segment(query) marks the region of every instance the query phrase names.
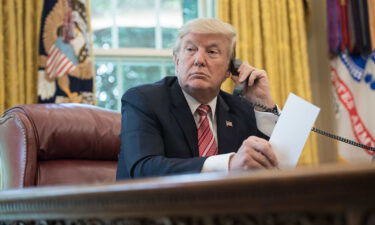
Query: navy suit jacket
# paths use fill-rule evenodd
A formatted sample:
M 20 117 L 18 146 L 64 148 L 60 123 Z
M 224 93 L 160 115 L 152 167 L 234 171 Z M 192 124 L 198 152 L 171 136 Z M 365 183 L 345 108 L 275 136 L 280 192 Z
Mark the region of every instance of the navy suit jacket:
M 199 157 L 199 153 L 197 141 L 197 128 L 191 111 L 179 85 L 176 77 L 167 77 L 158 82 L 129 89 L 122 98 L 121 150 L 119 156 L 117 172 L 117 180 L 139 177 L 146 177 L 190 173 L 199 173 L 207 157 Z M 265 138 L 267 137 L 257 129 L 254 111 L 253 107 L 245 100 L 221 91 L 218 96 L 216 112 L 217 124 L 218 150 L 220 154 L 236 152 L 247 137 L 254 135 Z

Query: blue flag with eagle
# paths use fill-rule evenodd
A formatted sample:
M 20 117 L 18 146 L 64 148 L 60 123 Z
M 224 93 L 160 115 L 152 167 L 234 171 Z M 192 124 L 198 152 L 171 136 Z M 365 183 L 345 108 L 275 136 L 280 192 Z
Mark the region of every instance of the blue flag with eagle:
M 63 103 L 70 102 L 77 103 L 94 104 L 93 83 L 93 74 L 91 53 L 90 45 L 87 0 L 44 0 L 41 22 L 41 29 L 39 53 L 38 88 L 38 101 L 41 103 Z

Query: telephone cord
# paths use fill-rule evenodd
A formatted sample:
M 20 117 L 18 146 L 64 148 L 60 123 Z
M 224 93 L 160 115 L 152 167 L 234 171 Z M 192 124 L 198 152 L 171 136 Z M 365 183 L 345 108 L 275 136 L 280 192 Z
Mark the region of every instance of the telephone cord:
M 333 134 L 314 127 L 310 130 L 319 134 L 330 138 L 347 144 L 374 152 L 375 152 L 375 147 L 370 146 L 362 144 L 352 140 Z M 272 109 L 267 107 L 264 105 L 257 103 L 253 103 L 249 102 L 254 106 L 256 106 L 261 108 L 266 112 L 270 112 L 278 116 L 280 116 L 280 114 L 278 110 L 277 111 L 277 107 Z

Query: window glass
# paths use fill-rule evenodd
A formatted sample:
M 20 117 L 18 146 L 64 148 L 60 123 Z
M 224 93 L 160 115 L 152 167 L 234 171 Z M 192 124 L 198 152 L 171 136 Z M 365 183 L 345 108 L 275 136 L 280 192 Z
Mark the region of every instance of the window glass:
M 183 22 L 183 10 L 181 2 L 183 1 L 179 0 L 164 0 L 161 2 L 160 13 L 160 24 L 162 31 L 162 48 L 171 48 L 173 47 L 173 43 L 177 35 L 178 29 L 178 28 L 182 26 Z
M 147 83 L 151 83 L 161 79 L 162 77 L 160 66 L 158 64 L 142 62 L 138 62 L 140 63 L 126 63 L 122 65 L 123 67 L 123 90 L 125 91 L 132 87 Z
M 175 40 L 178 29 L 184 22 L 198 17 L 198 5 L 197 0 L 106 0 L 91 0 L 93 37 L 94 43 L 94 48 L 102 48 L 106 49 L 111 48 L 171 48 Z
M 190 20 L 194 19 L 198 17 L 198 1 L 196 0 L 182 0 L 183 10 L 183 23 L 185 23 Z
M 117 67 L 116 62 L 106 61 L 101 61 L 97 60 L 95 64 L 96 72 L 96 79 L 97 101 L 97 105 L 106 108 L 114 110 L 118 110 L 118 99 L 120 98 L 120 94 L 118 88 Z
M 93 31 L 93 48 L 104 48 L 106 49 L 112 47 L 112 35 L 111 30 L 113 26 L 113 17 L 111 14 L 111 1 L 105 0 L 91 0 L 91 24 Z
M 177 35 L 178 29 L 174 28 L 163 28 L 162 31 L 162 40 L 163 40 L 162 44 L 162 48 L 173 48 L 175 39 L 176 39 Z
M 169 62 L 168 64 L 167 62 L 165 69 L 166 67 L 166 76 L 173 76 L 177 75 L 175 73 L 175 66 L 173 62 Z
M 154 28 L 140 27 L 121 27 L 123 28 L 119 28 L 119 47 L 132 48 L 155 48 L 155 30 Z
M 155 33 L 156 21 L 155 0 L 118 0 L 116 10 L 116 23 L 119 29 L 119 47 L 134 48 L 155 48 Z

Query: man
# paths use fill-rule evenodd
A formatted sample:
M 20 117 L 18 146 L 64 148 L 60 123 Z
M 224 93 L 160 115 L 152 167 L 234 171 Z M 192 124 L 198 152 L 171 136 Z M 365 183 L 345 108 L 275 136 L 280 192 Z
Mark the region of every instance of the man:
M 156 83 L 133 88 L 127 91 L 122 98 L 122 117 L 121 146 L 116 179 L 120 179 L 213 171 L 247 170 L 261 168 L 273 168 L 277 166 L 277 161 L 265 134 L 270 135 L 277 117 L 271 114 L 255 110 L 249 102 L 236 96 L 220 91 L 220 87 L 226 78 L 230 76 L 229 63 L 234 54 L 236 30 L 231 26 L 216 19 L 204 19 L 192 20 L 183 26 L 179 33 L 173 53 L 177 77 L 168 77 Z M 266 71 L 255 69 L 244 62 L 238 69 L 239 75 L 237 82 L 248 82 L 244 92 L 244 97 L 250 101 L 259 103 L 271 108 L 276 107 L 271 97 Z

